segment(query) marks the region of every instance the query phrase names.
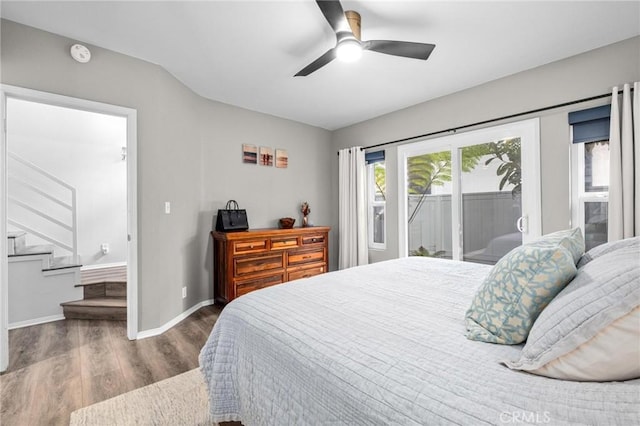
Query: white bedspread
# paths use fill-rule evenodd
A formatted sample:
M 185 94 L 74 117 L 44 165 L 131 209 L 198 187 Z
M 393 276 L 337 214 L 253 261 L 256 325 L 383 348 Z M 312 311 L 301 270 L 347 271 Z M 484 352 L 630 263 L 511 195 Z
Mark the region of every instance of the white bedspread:
M 464 336 L 464 314 L 476 289 L 489 270 L 489 266 L 435 259 L 411 257 L 340 271 L 261 290 L 236 299 L 225 307 L 200 355 L 200 363 L 209 389 L 211 413 L 215 421 L 241 420 L 244 425 L 331 425 L 541 424 L 640 425 L 640 383 L 579 383 L 551 379 L 510 370 L 499 363 L 506 358 L 516 358 L 522 346 L 503 346 L 467 340 Z

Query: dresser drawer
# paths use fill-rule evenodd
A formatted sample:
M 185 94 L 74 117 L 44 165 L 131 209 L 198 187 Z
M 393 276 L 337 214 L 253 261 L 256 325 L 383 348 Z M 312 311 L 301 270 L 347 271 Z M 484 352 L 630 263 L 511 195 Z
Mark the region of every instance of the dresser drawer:
M 283 253 L 278 253 L 276 254 L 271 254 L 262 256 L 240 257 L 234 259 L 234 276 L 238 277 L 244 275 L 284 268 Z
M 316 234 L 318 235 L 313 235 L 303 236 L 302 239 L 302 245 L 305 246 L 317 244 L 324 244 L 326 239 L 325 235 L 321 234 Z
M 323 264 L 303 269 L 288 273 L 288 281 L 291 281 L 303 278 L 306 278 L 321 274 L 326 272 L 326 266 Z
M 320 249 L 320 250 L 289 253 L 288 260 L 288 266 L 297 265 L 306 263 L 317 262 L 325 262 L 324 253 L 324 249 Z
M 236 254 L 252 253 L 256 252 L 265 251 L 268 249 L 268 239 L 258 239 L 254 240 L 240 241 L 233 242 L 233 253 Z
M 236 281 L 236 297 L 243 295 L 252 291 L 282 283 L 284 282 L 284 278 L 282 274 L 277 275 L 240 281 Z
M 272 238 L 271 241 L 271 249 L 281 249 L 294 248 L 298 246 L 298 238 L 294 236 L 290 237 Z

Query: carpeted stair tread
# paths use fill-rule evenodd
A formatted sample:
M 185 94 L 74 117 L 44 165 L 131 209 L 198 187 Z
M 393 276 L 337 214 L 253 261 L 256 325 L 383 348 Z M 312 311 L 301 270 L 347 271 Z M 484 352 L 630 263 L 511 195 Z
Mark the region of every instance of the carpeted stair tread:
M 24 235 L 26 235 L 26 232 L 22 231 L 8 231 L 7 234 L 7 238 L 12 239 L 18 238 Z
M 12 256 L 18 256 L 41 255 L 49 255 L 53 254 L 54 250 L 53 245 L 32 245 L 21 248 L 17 253 L 9 255 Z
M 127 318 L 127 306 L 126 297 L 110 297 L 95 297 L 80 300 L 61 303 L 63 309 L 63 313 L 66 319 L 110 320 L 117 321 L 125 321 Z
M 83 266 L 74 260 L 73 256 L 62 256 L 60 257 L 55 257 L 51 260 L 49 268 L 43 269 L 43 271 L 49 271 L 54 270 L 74 268 L 79 268 Z
M 95 307 L 116 307 L 126 308 L 126 297 L 94 297 L 96 298 L 84 299 L 80 300 L 61 303 L 62 306 L 73 306 L 80 307 L 78 306 Z
M 75 287 L 81 287 L 97 285 L 108 284 L 119 284 L 126 285 L 127 281 L 126 279 L 120 280 L 122 279 L 103 279 L 103 280 L 92 282 L 85 282 L 77 284 L 75 284 Z

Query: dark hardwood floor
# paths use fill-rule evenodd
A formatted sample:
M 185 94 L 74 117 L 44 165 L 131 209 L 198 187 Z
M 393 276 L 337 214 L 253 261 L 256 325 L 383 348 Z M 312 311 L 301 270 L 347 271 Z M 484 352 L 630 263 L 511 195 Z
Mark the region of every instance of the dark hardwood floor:
M 9 331 L 10 364 L 8 370 L 0 376 L 0 425 L 8 426 L 69 425 L 70 413 L 77 409 L 185 372 L 198 366 L 198 356 L 220 312 L 220 307 L 210 306 L 202 308 L 162 335 L 130 342 L 126 335 L 126 323 L 121 321 L 81 320 L 65 320 Z

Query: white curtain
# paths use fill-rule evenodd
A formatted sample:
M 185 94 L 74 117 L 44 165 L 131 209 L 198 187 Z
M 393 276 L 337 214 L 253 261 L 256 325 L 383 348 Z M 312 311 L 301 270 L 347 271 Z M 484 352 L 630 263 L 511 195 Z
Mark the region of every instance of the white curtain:
M 368 263 L 367 228 L 366 189 L 366 171 L 364 151 L 359 146 L 346 149 L 339 150 L 339 270 Z
M 608 215 L 608 240 L 613 241 L 640 235 L 640 170 L 640 145 L 638 141 L 640 137 L 640 83 L 635 81 L 632 97 L 630 83 L 623 86 L 622 105 L 619 104 L 618 86 L 613 88 L 612 93 L 610 139 L 610 173 Z

